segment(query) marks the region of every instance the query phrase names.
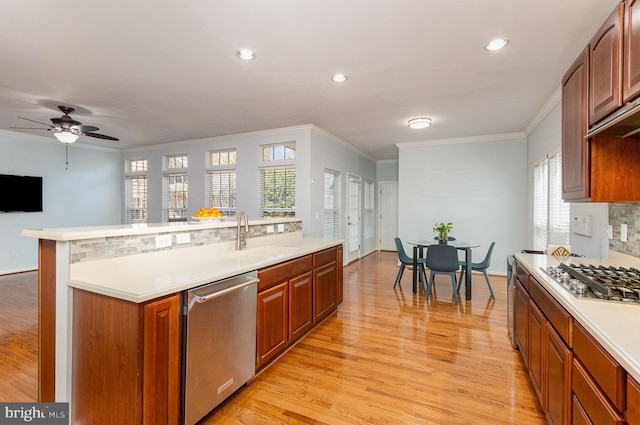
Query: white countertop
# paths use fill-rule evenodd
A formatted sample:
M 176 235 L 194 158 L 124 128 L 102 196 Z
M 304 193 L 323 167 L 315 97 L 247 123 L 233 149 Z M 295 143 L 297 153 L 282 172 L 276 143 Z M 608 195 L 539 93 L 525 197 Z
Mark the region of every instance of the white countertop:
M 178 232 L 216 228 L 235 227 L 237 224 L 236 218 L 231 219 L 224 219 L 220 221 L 198 221 L 163 223 L 150 223 L 106 225 L 100 226 L 72 227 L 49 228 L 35 229 L 26 229 L 21 232 L 22 236 L 48 240 L 65 241 L 134 235 L 162 233 L 163 232 Z M 274 224 L 301 221 L 301 218 L 277 218 L 273 219 L 248 220 L 250 225 Z
M 551 256 L 526 254 L 515 254 L 516 260 L 534 275 L 536 279 L 574 318 L 578 322 L 615 358 L 636 381 L 640 381 L 640 337 L 638 337 L 638 327 L 640 323 L 640 305 L 632 305 L 620 302 L 613 302 L 594 299 L 577 298 L 571 293 L 540 269 L 552 265 L 557 265 L 561 262 Z M 621 266 L 626 267 L 637 266 L 629 263 L 627 259 L 614 257 L 607 259 L 599 259 L 574 257 L 566 261 L 566 263 Z
M 70 266 L 68 286 L 138 303 L 192 288 L 249 271 L 255 270 L 342 244 L 343 240 L 330 240 L 303 237 L 295 233 L 276 236 L 248 239 L 246 248 L 241 251 L 234 251 L 234 242 L 230 242 L 164 251 L 78 263 Z

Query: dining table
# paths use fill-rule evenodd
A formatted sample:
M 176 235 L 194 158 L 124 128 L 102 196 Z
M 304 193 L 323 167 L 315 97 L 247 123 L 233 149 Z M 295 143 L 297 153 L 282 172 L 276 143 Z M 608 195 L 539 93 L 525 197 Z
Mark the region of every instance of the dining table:
M 437 244 L 437 241 L 431 240 L 419 240 L 415 241 L 408 241 L 409 244 L 413 246 L 413 280 L 412 285 L 413 293 L 418 293 L 418 259 L 424 257 L 424 250 L 427 249 L 431 245 Z M 480 244 L 463 241 L 455 239 L 457 240 L 449 240 L 447 244 L 465 252 L 465 261 L 467 265 L 472 264 L 472 249 L 480 246 Z M 465 291 L 465 300 L 471 300 L 472 298 L 471 267 L 467 267 L 464 275 Z

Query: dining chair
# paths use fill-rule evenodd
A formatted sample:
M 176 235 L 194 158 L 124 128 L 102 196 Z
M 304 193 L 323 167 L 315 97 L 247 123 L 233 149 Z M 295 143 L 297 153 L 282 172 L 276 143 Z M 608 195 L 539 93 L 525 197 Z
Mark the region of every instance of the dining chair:
M 406 266 L 413 266 L 413 258 L 407 255 L 405 251 L 402 243 L 399 237 L 395 237 L 395 242 L 397 249 L 398 258 L 400 262 L 400 267 L 398 272 L 396 278 L 393 288 L 395 288 L 400 282 Z M 419 278 L 424 290 L 424 283 L 426 279 L 426 275 L 424 266 L 425 264 L 425 258 L 418 258 L 417 261 L 419 274 Z
M 453 290 L 453 297 L 456 305 L 458 302 L 458 290 L 456 282 L 456 273 L 459 268 L 457 249 L 453 246 L 445 244 L 436 244 L 428 246 L 425 263 L 426 267 L 430 269 L 430 273 L 427 290 L 426 291 L 426 298 L 428 301 L 431 291 L 435 274 L 443 274 L 451 277 Z
M 495 300 L 495 296 L 488 276 L 487 271 L 490 265 L 491 257 L 495 242 L 492 242 L 487 252 L 485 258 L 481 262 L 475 263 L 471 262 L 471 271 L 479 271 L 483 273 L 491 294 L 492 299 Z M 461 268 L 460 277 L 460 283 L 462 282 L 462 278 L 467 271 L 467 263 L 464 261 L 460 261 L 459 264 Z M 458 293 L 460 289 L 461 283 L 458 288 Z

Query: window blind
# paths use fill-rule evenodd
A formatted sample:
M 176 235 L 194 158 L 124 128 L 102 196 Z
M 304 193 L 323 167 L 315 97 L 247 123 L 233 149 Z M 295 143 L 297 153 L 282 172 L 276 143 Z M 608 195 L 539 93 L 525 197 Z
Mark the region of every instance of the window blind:
M 324 230 L 323 235 L 325 239 L 340 239 L 341 215 L 341 175 L 339 172 L 325 169 L 324 174 Z
M 296 175 L 295 167 L 265 167 L 260 170 L 259 193 L 259 212 L 262 217 L 295 217 Z
M 562 200 L 562 161 L 561 152 L 545 159 L 534 167 L 534 248 L 544 250 L 550 242 L 550 232 L 554 233 L 554 243 L 569 243 L 570 205 Z
M 206 189 L 207 207 L 214 207 L 220 210 L 225 217 L 233 217 L 236 213 L 236 171 L 212 171 L 207 173 Z
M 364 239 L 374 238 L 374 182 L 365 179 L 364 210 Z
M 147 223 L 147 206 L 148 188 L 147 184 L 148 180 L 146 176 L 134 176 L 126 178 L 126 217 L 127 223 Z

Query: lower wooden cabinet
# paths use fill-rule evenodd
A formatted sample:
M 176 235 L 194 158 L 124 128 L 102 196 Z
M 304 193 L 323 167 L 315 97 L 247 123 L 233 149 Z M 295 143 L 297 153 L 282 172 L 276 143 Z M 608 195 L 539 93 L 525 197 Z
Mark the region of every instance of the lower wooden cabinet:
M 572 387 L 574 395 L 582 409 L 581 415 L 586 423 L 598 425 L 622 425 L 625 423 L 624 419 L 590 375 L 582 364 L 578 359 L 573 359 L 573 370 Z
M 625 415 L 628 425 L 640 425 L 640 384 L 635 380 L 632 377 L 628 376 L 626 386 L 626 410 Z
M 114 424 L 129 425 L 178 424 L 179 416 L 180 373 L 179 368 L 180 344 L 180 295 L 176 294 L 142 304 L 138 304 L 76 289 L 73 296 L 74 313 L 73 318 L 72 357 L 83 361 L 72 361 L 72 381 L 71 412 L 74 423 L 85 423 L 95 425 L 109 425 Z
M 529 294 L 524 288 L 519 280 L 518 280 L 516 284 L 515 309 L 515 327 L 516 325 L 515 334 L 516 342 L 518 346 L 521 356 L 527 368 L 529 367 L 529 359 L 528 354 L 529 340 L 528 336 L 529 328 L 528 324 L 529 318 Z
M 544 338 L 545 363 L 544 386 L 545 402 L 543 405 L 543 409 L 549 423 L 552 424 L 569 424 L 571 417 L 572 392 L 571 387 L 572 360 L 573 356 L 571 349 L 566 345 L 560 336 L 553 327 L 550 322 L 547 322 Z
M 529 375 L 541 405 L 545 406 L 545 399 L 543 391 L 544 357 L 544 347 L 543 342 L 546 325 L 546 321 L 544 316 L 535 303 L 530 300 L 529 307 Z
M 258 287 L 256 363 L 257 370 L 264 367 L 282 353 L 293 343 L 304 335 L 323 319 L 335 311 L 342 296 L 342 268 L 338 269 L 336 265 L 342 262 L 342 251 L 341 246 L 331 248 L 306 256 L 272 266 L 258 271 L 259 282 Z
M 289 342 L 288 329 L 288 280 L 257 294 L 257 330 L 256 353 L 256 369 L 270 361 L 283 351 Z

